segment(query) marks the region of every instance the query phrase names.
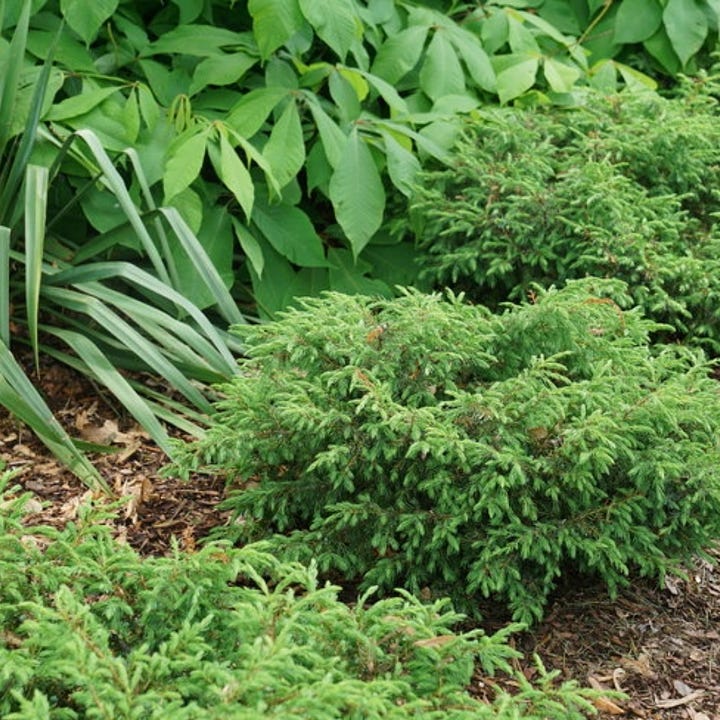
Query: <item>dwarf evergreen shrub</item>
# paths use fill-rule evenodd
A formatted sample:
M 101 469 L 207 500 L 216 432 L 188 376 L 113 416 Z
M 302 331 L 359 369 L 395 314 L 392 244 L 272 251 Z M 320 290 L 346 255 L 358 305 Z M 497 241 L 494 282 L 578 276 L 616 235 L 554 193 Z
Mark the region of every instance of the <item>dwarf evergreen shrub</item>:
M 315 720 L 401 718 L 532 720 L 587 717 L 593 692 L 578 689 L 574 683 L 557 684 L 554 673 L 546 674 L 533 686 L 519 674 L 520 692 L 512 696 L 500 693 L 493 705 L 478 701 L 466 693 L 477 659 L 486 673 L 510 669 L 507 661 L 519 655 L 506 644 L 511 627 L 489 637 L 480 632 L 454 633 L 459 618 L 442 600 L 426 606 L 407 595 L 349 607 L 338 600 L 336 587 L 319 584 L 315 569 L 277 561 L 262 544 L 237 550 L 216 543 L 194 555 L 141 559 L 132 549 L 113 540 L 100 512 L 85 509 L 78 522 L 61 532 L 45 527 L 26 527 L 21 523 L 28 497 L 7 493 L 7 476 L 0 483 L 0 716 L 5 720 L 249 720 L 296 717 Z
M 317 559 L 321 568 L 387 591 L 399 585 L 416 593 L 449 594 L 457 606 L 472 613 L 479 595 L 499 598 L 523 621 L 538 618 L 559 577 L 567 573 L 597 574 L 614 590 L 636 573 L 660 577 L 720 533 L 720 406 L 717 388 L 702 357 L 673 346 L 651 350 L 647 334 L 657 327 L 636 310 L 624 311 L 607 295 L 628 299 L 621 282 L 587 280 L 571 282 L 563 291 L 541 292 L 536 303 L 512 307 L 500 314 L 450 298 L 410 292 L 394 301 L 336 295 L 307 300 L 277 323 L 239 329 L 249 353 L 240 376 L 224 387 L 226 396 L 205 439 L 184 448 L 183 468 L 202 467 L 225 474 L 236 490 L 228 502 L 238 519 L 224 534 L 247 541 L 274 533 L 277 551 Z
M 534 282 L 545 286 L 587 276 L 618 278 L 628 283 L 633 300 L 652 318 L 672 325 L 676 336 L 687 337 L 720 353 L 720 232 L 716 226 L 720 203 L 720 124 L 715 101 L 707 94 L 689 91 L 684 98 L 668 100 L 651 93 L 605 97 L 589 96 L 586 106 L 568 109 L 492 110 L 483 113 L 469 126 L 451 168 L 426 174 L 412 206 L 424 277 L 436 285 L 465 290 L 472 299 L 488 304 L 522 298 Z

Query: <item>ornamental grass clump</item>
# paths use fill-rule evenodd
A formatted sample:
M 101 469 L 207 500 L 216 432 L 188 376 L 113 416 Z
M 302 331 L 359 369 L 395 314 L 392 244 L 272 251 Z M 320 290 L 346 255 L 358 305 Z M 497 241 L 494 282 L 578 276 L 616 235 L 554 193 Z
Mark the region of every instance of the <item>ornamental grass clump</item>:
M 660 339 L 687 339 L 720 354 L 720 231 L 717 226 L 720 200 L 720 126 L 715 99 L 689 90 L 685 97 L 668 100 L 651 93 L 609 97 L 589 95 L 584 107 L 523 110 L 504 108 L 484 111 L 468 124 L 450 167 L 424 174 L 412 204 L 414 236 L 421 253 L 421 274 L 431 285 L 465 291 L 471 299 L 490 305 L 523 298 L 534 282 L 546 286 L 588 276 L 618 278 L 628 283 L 633 300 L 651 318 L 673 326 L 672 335 L 660 333 Z M 406 220 L 396 224 L 406 233 Z
M 675 346 L 650 348 L 647 337 L 658 327 L 637 309 L 623 310 L 615 299 L 628 303 L 627 289 L 617 281 L 571 281 L 563 290 L 539 291 L 535 301 L 496 314 L 458 298 L 409 292 L 392 300 L 334 294 L 307 300 L 275 323 L 238 329 L 248 350 L 239 376 L 226 385 L 214 423 L 205 438 L 184 448 L 180 469 L 201 468 L 225 475 L 232 491 L 227 506 L 235 511 L 235 522 L 221 530 L 229 539 L 246 541 L 270 537 L 278 555 L 316 559 L 322 571 L 386 591 L 400 586 L 425 596 L 449 595 L 457 607 L 472 613 L 483 595 L 506 604 L 517 620 L 539 619 L 552 590 L 563 577 L 600 576 L 612 593 L 637 574 L 659 578 L 720 535 L 720 396 L 702 354 Z
M 242 720 L 302 718 L 317 720 L 402 720 L 407 717 L 446 720 L 582 720 L 593 710 L 590 700 L 598 694 L 568 682 L 558 684 L 556 674 L 540 672 L 534 685 L 518 673 L 518 694 L 499 693 L 492 703 L 475 699 L 466 691 L 477 663 L 484 673 L 511 672 L 509 661 L 520 655 L 506 643 L 511 627 L 487 637 L 480 630 L 462 633 L 453 630 L 461 618 L 444 600 L 427 605 L 407 595 L 371 602 L 367 595 L 352 607 L 338 600 L 339 588 L 318 582 L 316 569 L 278 561 L 262 544 L 235 550 L 219 543 L 206 546 L 196 554 L 176 553 L 173 557 L 141 559 L 128 545 L 115 541 L 101 511 L 82 508 L 79 517 L 63 531 L 27 525 L 28 496 L 9 488 L 7 475 L 0 480 L 0 715 L 5 720 L 71 719 L 76 720 Z

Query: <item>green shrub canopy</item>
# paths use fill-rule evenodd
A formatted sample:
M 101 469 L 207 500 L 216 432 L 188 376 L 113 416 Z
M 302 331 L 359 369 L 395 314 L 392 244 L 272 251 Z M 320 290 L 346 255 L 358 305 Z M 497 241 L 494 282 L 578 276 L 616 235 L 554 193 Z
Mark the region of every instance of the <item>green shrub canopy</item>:
M 586 718 L 594 691 L 579 691 L 574 683 L 555 683 L 555 674 L 541 672 L 534 686 L 518 674 L 519 692 L 511 697 L 501 692 L 492 704 L 472 698 L 466 691 L 478 660 L 484 673 L 510 669 L 508 661 L 519 654 L 506 643 L 511 627 L 488 637 L 478 630 L 459 634 L 452 629 L 462 617 L 448 608 L 446 600 L 426 605 L 407 595 L 370 603 L 367 595 L 352 607 L 338 601 L 338 587 L 319 584 L 316 569 L 280 562 L 262 544 L 235 550 L 220 544 L 208 545 L 196 554 L 175 553 L 174 557 L 141 559 L 129 546 L 113 540 L 106 512 L 82 507 L 78 520 L 60 532 L 47 527 L 27 526 L 28 495 L 18 496 L 6 475 L 0 479 L 0 714 L 4 720 L 243 720 L 300 717 L 316 720 L 428 718 L 447 719 L 541 720 L 555 713 L 571 720 Z
M 477 114 L 457 150 L 452 168 L 426 174 L 413 202 L 414 224 L 424 277 L 439 287 L 449 286 L 466 291 L 473 300 L 490 304 L 524 297 L 534 282 L 545 286 L 587 276 L 618 278 L 628 283 L 633 300 L 653 319 L 673 325 L 675 334 L 703 344 L 716 354 L 720 351 L 718 314 L 720 306 L 720 234 L 716 228 L 720 202 L 720 129 L 715 100 L 707 94 L 688 91 L 682 99 L 666 100 L 652 93 L 606 97 L 589 95 L 586 105 L 570 109 L 490 110 Z
M 336 295 L 307 300 L 277 323 L 239 329 L 250 353 L 238 377 L 224 387 L 225 398 L 206 438 L 184 449 L 183 468 L 202 466 L 225 474 L 236 490 L 227 504 L 237 512 L 236 522 L 223 531 L 230 537 L 248 540 L 276 533 L 275 546 L 289 557 L 316 557 L 321 567 L 368 586 L 448 594 L 461 609 L 473 612 L 479 595 L 501 598 L 520 620 L 536 619 L 560 576 L 570 572 L 598 574 L 613 592 L 635 572 L 660 577 L 719 533 L 720 467 L 718 390 L 701 356 L 674 346 L 650 348 L 647 335 L 657 327 L 637 310 L 625 311 L 609 297 L 629 299 L 621 282 L 587 280 L 571 282 L 562 291 L 539 292 L 535 303 L 511 307 L 499 314 L 450 298 L 410 292 L 394 301 Z

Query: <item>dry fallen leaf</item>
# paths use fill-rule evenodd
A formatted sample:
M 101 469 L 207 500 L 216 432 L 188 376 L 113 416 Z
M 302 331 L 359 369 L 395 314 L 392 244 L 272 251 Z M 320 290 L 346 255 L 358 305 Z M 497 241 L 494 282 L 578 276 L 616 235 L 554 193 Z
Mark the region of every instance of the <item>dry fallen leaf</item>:
M 621 658 L 620 663 L 627 672 L 640 675 L 643 677 L 652 679 L 657 677 L 651 666 L 651 662 L 649 657 L 646 653 L 642 653 L 636 658 Z
M 116 442 L 122 442 L 119 438 L 124 434 L 120 432 L 117 423 L 112 420 L 105 420 L 102 426 L 97 426 L 88 424 L 78 428 L 81 436 L 85 441 L 100 445 L 110 445 Z
M 601 712 L 613 715 L 620 715 L 625 714 L 625 710 L 614 702 L 604 697 L 599 697 L 592 700 L 593 705 Z
M 451 642 L 456 638 L 452 635 L 442 635 L 415 641 L 412 645 L 419 647 L 431 647 L 429 648 L 441 647 Z
M 122 498 L 129 498 L 125 510 L 125 515 L 126 519 L 130 519 L 134 525 L 138 520 L 138 511 L 144 502 L 147 502 L 153 494 L 153 486 L 150 480 L 143 474 L 139 473 L 132 478 L 123 483 L 119 493 Z
M 681 696 L 685 696 L 690 695 L 693 691 L 693 689 L 687 685 L 687 684 L 680 680 L 673 680 L 673 685 L 675 689 Z

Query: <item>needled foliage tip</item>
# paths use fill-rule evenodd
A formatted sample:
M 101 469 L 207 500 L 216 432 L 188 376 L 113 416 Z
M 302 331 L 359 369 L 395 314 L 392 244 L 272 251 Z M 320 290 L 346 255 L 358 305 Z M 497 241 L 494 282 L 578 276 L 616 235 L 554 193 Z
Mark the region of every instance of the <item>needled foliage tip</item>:
M 276 551 L 289 557 L 315 557 L 323 571 L 333 571 L 362 585 L 450 595 L 456 606 L 472 613 L 480 595 L 500 599 L 522 621 L 537 619 L 560 577 L 571 574 L 600 576 L 613 592 L 634 574 L 660 577 L 720 533 L 720 410 L 717 387 L 701 354 L 674 346 L 650 348 L 647 336 L 658 327 L 637 309 L 623 310 L 615 299 L 629 303 L 626 287 L 617 281 L 575 280 L 560 291 L 540 291 L 534 303 L 508 307 L 498 315 L 453 296 L 425 295 L 412 290 L 392 301 L 334 294 L 307 300 L 273 324 L 238 328 L 249 352 L 238 376 L 223 387 L 225 395 L 207 437 L 184 448 L 180 469 L 203 467 L 226 475 L 233 491 L 228 503 L 237 521 L 222 531 L 229 537 L 246 541 L 273 535 Z

